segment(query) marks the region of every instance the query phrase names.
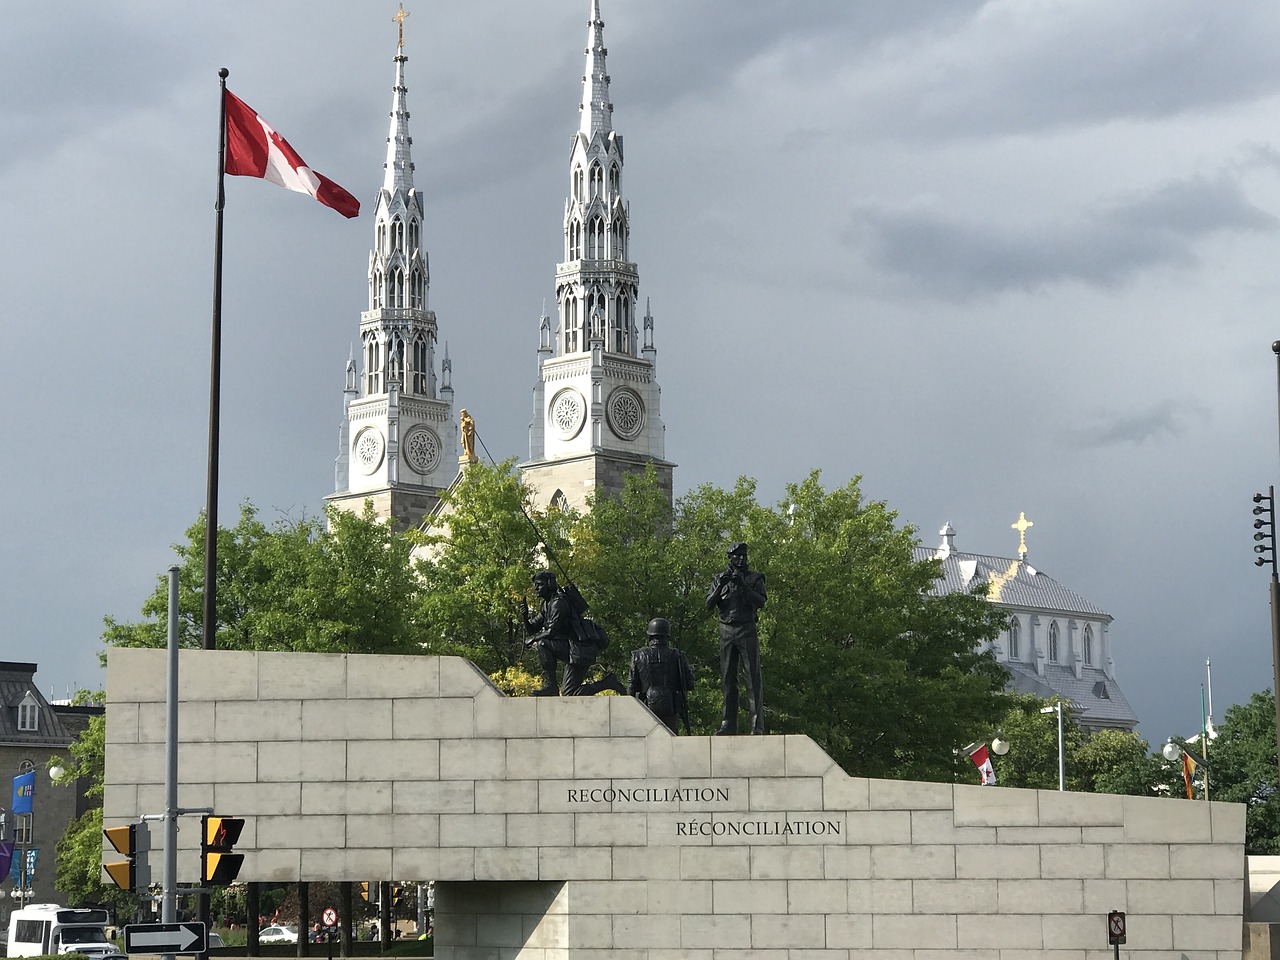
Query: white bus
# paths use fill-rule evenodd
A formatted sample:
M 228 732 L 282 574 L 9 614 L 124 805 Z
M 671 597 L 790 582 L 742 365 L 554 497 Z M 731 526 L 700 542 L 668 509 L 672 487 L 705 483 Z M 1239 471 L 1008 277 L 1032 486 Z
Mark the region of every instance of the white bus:
M 35 904 L 12 912 L 9 922 L 7 944 L 8 958 L 60 954 L 80 954 L 100 960 L 119 955 L 119 951 L 107 937 L 103 928 L 109 921 L 108 911 L 101 909 L 71 909 L 52 904 Z

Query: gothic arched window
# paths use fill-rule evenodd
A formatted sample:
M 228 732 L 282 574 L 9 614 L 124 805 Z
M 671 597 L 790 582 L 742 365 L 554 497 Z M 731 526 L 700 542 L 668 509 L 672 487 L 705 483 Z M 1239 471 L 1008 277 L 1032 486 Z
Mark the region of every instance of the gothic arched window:
M 429 357 L 425 337 L 420 334 L 415 337 L 413 345 L 413 367 L 412 388 L 414 393 L 421 395 L 428 395 L 428 385 Z
M 570 225 L 569 261 L 582 259 L 583 249 L 583 230 L 581 221 L 574 219 Z
M 583 169 L 579 166 L 575 166 L 573 173 L 573 200 L 580 202 L 584 199 L 583 192 L 584 180 Z
M 577 352 L 578 348 L 579 305 L 575 296 L 570 295 L 565 299 L 564 312 L 564 354 Z
M 592 163 L 590 170 L 590 197 L 594 199 L 600 196 L 603 192 L 603 172 L 599 163 Z
M 408 305 L 414 308 L 422 308 L 422 275 L 420 270 L 415 266 L 411 274 Z
M 626 260 L 625 239 L 625 231 L 622 219 L 619 217 L 614 220 L 612 224 L 611 235 L 611 256 L 615 259 Z
M 605 255 L 604 245 L 604 235 L 605 231 L 603 217 L 597 216 L 590 220 L 590 230 L 588 258 L 594 260 L 603 259 Z
M 628 298 L 624 294 L 617 297 L 615 304 L 614 316 L 611 325 L 614 335 L 613 351 L 621 353 L 630 353 L 629 335 L 631 324 Z
M 620 191 L 620 168 L 615 162 L 610 169 L 610 184 L 611 192 L 616 196 Z
M 381 358 L 380 346 L 376 338 L 371 335 L 366 339 L 366 361 L 365 365 L 366 377 L 366 394 L 372 394 L 380 392 Z
M 1009 649 L 1008 656 L 1010 661 L 1016 661 L 1020 659 L 1020 623 L 1016 617 L 1010 620 L 1009 631 Z
M 557 489 L 552 497 L 549 505 L 551 509 L 557 510 L 563 513 L 568 511 L 569 507 L 568 499 L 562 490 Z
M 1060 632 L 1057 620 L 1050 623 L 1049 629 L 1048 652 L 1048 660 L 1053 663 L 1059 663 Z
M 1085 665 L 1092 665 L 1093 661 L 1093 645 L 1094 637 L 1093 630 L 1091 625 L 1086 625 L 1083 634 L 1083 660 Z

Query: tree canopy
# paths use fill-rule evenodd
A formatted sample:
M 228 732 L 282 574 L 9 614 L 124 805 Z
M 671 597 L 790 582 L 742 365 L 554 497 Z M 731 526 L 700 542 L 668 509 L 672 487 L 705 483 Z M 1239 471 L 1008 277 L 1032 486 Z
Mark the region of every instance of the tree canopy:
M 670 619 L 673 642 L 685 649 L 699 679 L 692 704 L 696 730 L 709 734 L 719 722 L 720 689 L 717 623 L 705 608 L 706 591 L 732 542 L 748 542 L 752 567 L 765 573 L 770 597 L 760 621 L 766 712 L 773 733 L 808 733 L 853 774 L 950 779 L 956 769 L 955 749 L 1002 712 L 1004 673 L 981 647 L 999 633 L 1005 617 L 978 592 L 935 595 L 937 563 L 913 559 L 914 535 L 884 503 L 863 498 L 857 478 L 838 490 L 824 490 L 818 472 L 788 487 L 783 501 L 772 507 L 759 504 L 754 482 L 743 478 L 729 491 L 704 484 L 670 504 L 654 473 L 628 477 L 620 497 L 596 497 L 582 517 L 551 510 L 528 521 L 512 508 L 523 500 L 512 465 L 470 467 L 439 517 L 429 556 L 420 566 L 425 585 L 423 619 L 431 624 L 432 652 L 465 652 L 488 670 L 502 669 L 520 660 L 517 597 L 528 594 L 530 572 L 549 559 L 539 547 L 534 525 L 550 541 L 560 572 L 570 576 L 591 604 L 591 613 L 615 638 L 601 665 L 625 675 L 630 651 L 646 642 L 646 624 L 654 616 Z

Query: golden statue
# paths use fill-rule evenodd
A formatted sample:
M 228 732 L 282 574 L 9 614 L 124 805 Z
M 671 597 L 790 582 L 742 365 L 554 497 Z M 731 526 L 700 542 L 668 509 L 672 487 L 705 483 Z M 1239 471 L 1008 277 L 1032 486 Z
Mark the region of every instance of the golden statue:
M 467 463 L 479 462 L 475 452 L 476 429 L 474 420 L 464 407 L 460 412 L 460 432 L 464 453 L 460 460 Z

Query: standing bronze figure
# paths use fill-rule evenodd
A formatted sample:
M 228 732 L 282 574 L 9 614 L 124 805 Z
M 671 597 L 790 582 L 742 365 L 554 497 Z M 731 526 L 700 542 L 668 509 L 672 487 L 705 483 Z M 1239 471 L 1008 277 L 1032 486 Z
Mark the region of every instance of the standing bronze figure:
M 539 613 L 531 616 L 527 604 L 522 601 L 522 612 L 526 630 L 536 632 L 526 640 L 526 646 L 535 646 L 543 677 L 543 686 L 533 692 L 534 696 L 553 696 L 557 694 L 557 663 L 564 662 L 563 682 L 559 691 L 562 696 L 590 696 L 607 689 L 623 694 L 627 692 L 615 674 L 608 672 L 600 680 L 589 683 L 585 682 L 586 673 L 602 651 L 602 632 L 587 623 L 566 589 L 560 589 L 554 573 L 544 570 L 534 574 L 532 579 L 535 590 L 543 602 Z
M 706 607 L 717 609 L 719 614 L 720 658 L 724 698 L 723 721 L 717 735 L 737 734 L 738 730 L 738 675 L 741 666 L 744 677 L 752 734 L 765 734 L 757 625 L 758 611 L 767 601 L 764 575 L 748 568 L 746 543 L 736 543 L 727 550 L 728 564 L 726 570 L 715 576 L 706 598 Z
M 677 720 L 683 720 L 686 733 L 691 732 L 688 709 L 688 693 L 693 687 L 693 674 L 683 651 L 669 646 L 670 622 L 662 617 L 651 620 L 648 627 L 649 645 L 632 653 L 628 691 L 643 703 L 673 732 L 678 733 Z

